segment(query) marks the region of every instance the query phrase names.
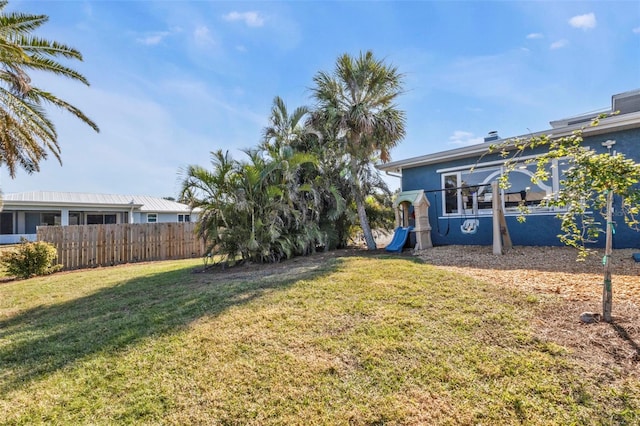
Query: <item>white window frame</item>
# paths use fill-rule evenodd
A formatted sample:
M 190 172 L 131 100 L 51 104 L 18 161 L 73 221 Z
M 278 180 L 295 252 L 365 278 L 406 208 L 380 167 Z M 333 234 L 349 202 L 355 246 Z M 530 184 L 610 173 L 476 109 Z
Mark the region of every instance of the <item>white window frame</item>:
M 473 205 L 472 209 L 465 208 L 464 197 L 461 187 L 462 179 L 462 175 L 474 170 L 479 172 L 484 171 L 495 170 L 495 172 L 486 177 L 481 184 L 471 186 L 482 186 L 491 185 L 491 182 L 496 180 L 506 172 L 502 162 L 493 161 L 485 163 L 462 166 L 452 168 L 436 170 L 436 172 L 441 174 L 441 192 L 442 206 L 441 210 L 438 214 L 445 217 L 455 217 L 473 215 L 492 215 L 492 209 L 478 209 L 478 203 L 477 196 L 474 196 Z M 566 159 L 562 158 L 552 160 L 550 169 L 551 173 L 549 185 L 544 182 L 537 184 L 541 189 L 544 189 L 548 196 L 552 196 L 558 193 L 559 189 L 560 174 L 558 164 Z M 455 176 L 457 184 L 457 208 L 451 212 L 447 212 L 445 184 L 448 177 Z M 530 213 L 555 213 L 560 209 L 535 205 L 529 206 Z M 520 215 L 520 210 L 516 207 L 505 207 L 505 191 L 501 188 L 500 193 L 502 202 L 502 206 L 506 214 Z M 511 173 L 523 173 L 530 177 L 534 176 L 531 170 L 524 170 L 520 167 L 526 166 L 524 160 L 536 157 L 530 156 L 528 157 L 523 157 L 522 160 Z M 535 166 L 534 162 L 529 164 Z
M 158 214 L 156 213 L 147 213 L 147 223 L 158 223 Z
M 178 219 L 176 220 L 180 223 L 186 223 L 190 222 L 190 214 L 178 214 Z

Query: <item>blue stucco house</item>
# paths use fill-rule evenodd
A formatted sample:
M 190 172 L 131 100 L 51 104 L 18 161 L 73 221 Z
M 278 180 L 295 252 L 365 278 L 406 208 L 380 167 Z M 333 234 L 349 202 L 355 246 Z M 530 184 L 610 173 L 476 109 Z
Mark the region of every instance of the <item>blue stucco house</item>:
M 504 172 L 503 161 L 498 154 L 487 155 L 489 147 L 515 138 L 500 138 L 496 132 L 490 132 L 483 143 L 378 165 L 379 170 L 401 177 L 401 192 L 395 200 L 397 225 L 412 226 L 411 247 L 422 249 L 434 245 L 491 245 L 493 240 L 492 185 Z M 507 191 L 500 190 L 501 205 L 513 245 L 559 246 L 560 220 L 556 217 L 559 212 L 539 204 L 544 197 L 553 197 L 563 178 L 562 160 L 557 160 L 550 168 L 551 179 L 537 185 L 530 182 L 535 169 L 535 164 L 523 165 L 509 175 L 511 186 Z M 567 136 L 576 130 L 583 129 L 584 144 L 597 152 L 618 152 L 640 163 L 640 89 L 612 96 L 611 107 L 605 110 L 550 122 L 552 128 L 516 138 L 544 135 L 555 137 Z M 640 232 L 627 228 L 621 215 L 616 215 L 617 223 L 613 244 L 615 248 L 640 248 Z M 518 202 L 525 200 L 531 210 L 523 224 L 518 222 Z M 600 112 L 620 112 L 603 120 L 595 128 L 588 125 Z M 605 237 L 603 232 L 595 246 L 603 246 Z M 537 151 L 532 151 L 530 156 L 535 156 Z

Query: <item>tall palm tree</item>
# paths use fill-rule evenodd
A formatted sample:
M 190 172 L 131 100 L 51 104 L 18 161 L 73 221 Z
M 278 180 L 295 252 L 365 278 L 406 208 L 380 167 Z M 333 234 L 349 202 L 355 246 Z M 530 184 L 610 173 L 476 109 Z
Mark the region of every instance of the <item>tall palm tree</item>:
M 21 167 L 29 173 L 40 171 L 40 161 L 44 160 L 50 152 L 60 161 L 60 149 L 54 124 L 47 116 L 45 106 L 53 106 L 68 111 L 97 131 L 99 127 L 77 108 L 52 94 L 32 85 L 28 71 L 50 72 L 89 85 L 87 79 L 76 71 L 57 62 L 56 58 L 83 60 L 81 53 L 75 49 L 64 44 L 35 37 L 31 33 L 49 20 L 46 15 L 35 15 L 15 12 L 11 13 L 3 12 L 8 1 L 0 0 L 0 164 L 6 165 L 11 177 L 15 177 L 17 167 Z
M 390 160 L 389 152 L 405 136 L 405 114 L 395 106 L 396 99 L 402 92 L 402 76 L 395 67 L 386 65 L 383 61 L 375 59 L 371 50 L 354 58 L 346 54 L 339 57 L 333 73 L 319 72 L 314 78 L 315 87 L 311 89 L 317 105 L 309 123 L 315 127 L 328 123 L 336 128 L 349 163 L 351 191 L 355 202 L 358 216 L 368 249 L 372 250 L 376 249 L 376 244 L 370 227 L 365 208 L 365 198 L 360 180 L 360 176 L 372 157 L 376 157 L 385 162 Z

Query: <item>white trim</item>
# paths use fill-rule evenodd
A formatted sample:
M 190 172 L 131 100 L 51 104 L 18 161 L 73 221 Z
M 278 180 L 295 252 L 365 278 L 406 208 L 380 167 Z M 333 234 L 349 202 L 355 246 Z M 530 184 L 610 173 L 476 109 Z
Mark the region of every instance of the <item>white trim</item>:
M 476 171 L 483 171 L 490 172 L 480 184 L 469 185 L 487 187 L 491 181 L 505 173 L 503 162 L 489 162 L 465 167 L 467 168 L 458 167 L 440 170 L 441 186 L 442 208 L 437 217 L 462 217 L 484 215 L 489 215 L 493 212 L 488 208 L 478 209 L 477 194 L 474 194 L 472 209 L 467 209 L 460 186 L 462 185 L 462 173 L 471 174 Z M 551 160 L 551 185 L 547 185 L 546 181 L 532 184 L 545 191 L 547 197 L 556 196 L 559 190 L 559 160 L 564 160 L 565 158 Z M 456 176 L 456 195 L 457 206 L 454 212 L 447 213 L 446 176 Z M 566 210 L 558 208 L 535 205 L 530 205 L 528 214 L 555 214 Z M 534 173 L 526 167 L 532 166 L 537 167 L 534 163 L 525 164 L 525 160 L 537 158 L 539 156 L 529 156 L 516 164 L 525 165 L 525 169 L 517 168 L 508 173 L 522 173 L 531 179 Z M 515 207 L 505 207 L 505 189 L 500 189 L 503 211 L 509 216 L 519 216 L 523 214 Z
M 507 159 L 498 160 L 480 163 L 477 163 L 453 167 L 442 169 L 437 169 L 435 173 L 444 173 L 457 171 L 468 170 L 472 168 L 478 169 L 488 167 L 499 165 L 503 165 Z M 539 157 L 541 155 L 529 155 L 527 156 L 519 157 L 517 163 L 523 162 L 527 160 Z
M 477 214 L 468 213 L 464 214 L 457 214 L 441 215 L 437 217 L 442 220 L 449 219 L 456 219 L 460 218 L 464 219 L 473 218 L 492 217 L 492 211 L 483 210 L 479 210 Z M 528 217 L 531 216 L 556 216 L 560 213 L 564 212 L 564 210 L 551 210 L 549 207 L 549 210 L 543 211 L 532 211 L 523 215 Z M 505 210 L 504 214 L 507 217 L 515 217 L 522 216 L 523 213 L 509 210 Z

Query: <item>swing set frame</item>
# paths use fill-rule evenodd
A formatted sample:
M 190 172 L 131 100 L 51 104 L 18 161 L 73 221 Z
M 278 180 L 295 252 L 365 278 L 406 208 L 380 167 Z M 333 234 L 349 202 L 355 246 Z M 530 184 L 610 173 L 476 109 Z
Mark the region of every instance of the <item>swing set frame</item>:
M 502 198 L 498 182 L 496 181 L 491 183 L 492 191 L 492 210 L 493 240 L 493 254 L 497 254 L 502 255 L 513 246 L 508 229 L 504 213 L 504 208 L 502 202 Z M 424 193 L 441 193 L 445 191 L 463 189 L 467 189 L 470 187 L 467 186 L 463 187 L 448 188 L 433 190 L 425 190 Z M 445 236 L 449 234 L 450 226 L 448 217 L 447 228 L 443 235 L 440 231 L 439 220 L 436 219 L 436 229 L 439 236 Z M 436 209 L 436 217 L 438 217 L 438 195 L 436 195 L 434 201 L 434 205 Z M 461 232 L 469 234 L 475 233 L 475 230 L 466 233 L 464 228 L 466 223 L 461 224 Z M 474 219 L 476 222 L 475 226 L 478 227 L 478 220 L 477 211 L 476 209 Z

